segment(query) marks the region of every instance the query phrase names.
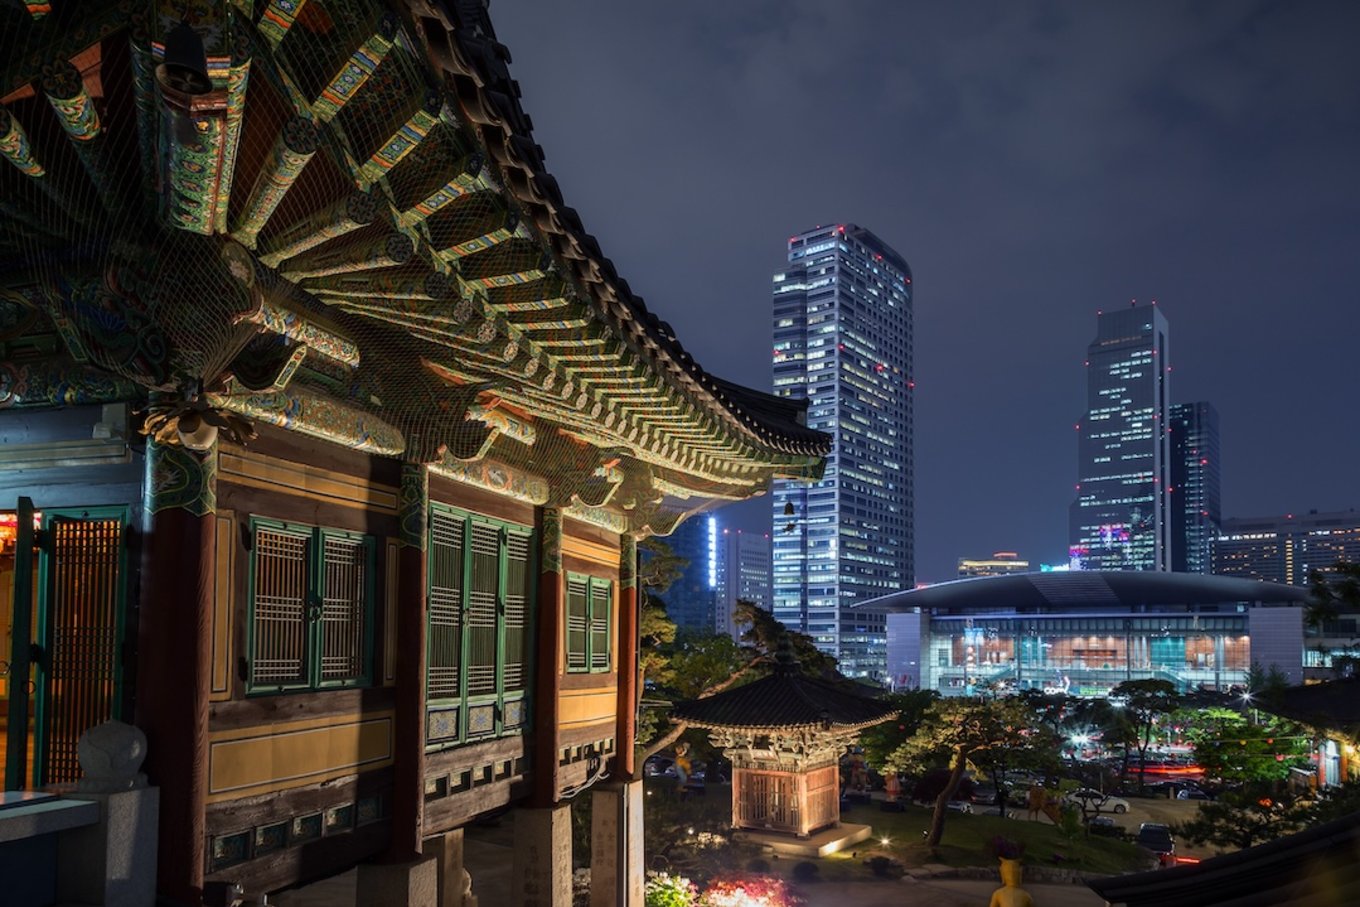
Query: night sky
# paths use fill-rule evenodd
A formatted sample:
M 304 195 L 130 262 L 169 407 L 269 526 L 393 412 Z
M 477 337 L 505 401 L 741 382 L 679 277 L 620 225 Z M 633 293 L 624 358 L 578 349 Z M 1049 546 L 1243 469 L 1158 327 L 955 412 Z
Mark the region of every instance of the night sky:
M 782 267 L 787 236 L 821 223 L 853 222 L 869 228 L 904 255 L 915 273 L 917 580 L 952 579 L 956 558 L 1012 548 L 1036 562 L 1064 560 L 1076 472 L 1075 422 L 1083 414 L 1085 347 L 1094 336 L 1096 311 L 1156 299 L 1170 322 L 1172 400 L 1214 402 L 1222 419 L 1224 517 L 1360 508 L 1360 433 L 1355 362 L 1360 329 L 1360 2 L 949 3 L 868 0 L 686 3 L 645 0 L 494 0 L 490 11 L 552 173 L 624 277 L 710 372 L 762 389 L 771 387 L 771 276 Z M 724 510 L 741 526 L 769 529 L 767 503 Z

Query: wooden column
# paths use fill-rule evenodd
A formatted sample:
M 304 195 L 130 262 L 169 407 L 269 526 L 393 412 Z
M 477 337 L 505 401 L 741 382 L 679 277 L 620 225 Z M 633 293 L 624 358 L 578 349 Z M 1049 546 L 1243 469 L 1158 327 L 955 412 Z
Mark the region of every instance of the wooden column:
M 200 904 L 205 870 L 206 827 L 205 814 L 209 760 L 208 725 L 215 562 L 217 449 L 200 454 L 147 439 L 145 460 L 144 533 L 136 678 L 136 723 L 146 734 L 148 746 L 146 769 L 150 783 L 160 788 L 158 851 L 158 894 L 170 903 Z
M 565 608 L 562 557 L 563 514 L 561 508 L 541 507 L 536 515 L 540 571 L 536 626 L 536 663 L 534 679 L 533 782 L 530 805 L 540 808 L 551 806 L 557 801 L 559 791 L 558 742 L 559 706 L 563 667 L 562 651 L 564 634 Z
M 424 810 L 427 646 L 427 596 L 426 573 L 429 495 L 427 466 L 405 463 L 402 468 L 399 509 L 400 547 L 398 555 L 397 633 L 396 692 L 396 712 L 394 726 L 394 781 L 391 843 L 387 854 L 390 862 L 409 863 L 422 858 Z
M 620 564 L 619 569 L 620 583 L 618 633 L 618 690 L 615 780 L 625 781 L 634 779 L 636 770 L 636 735 L 638 702 L 639 655 L 638 640 L 640 616 L 637 583 L 637 542 L 631 534 L 625 533 L 621 538 Z

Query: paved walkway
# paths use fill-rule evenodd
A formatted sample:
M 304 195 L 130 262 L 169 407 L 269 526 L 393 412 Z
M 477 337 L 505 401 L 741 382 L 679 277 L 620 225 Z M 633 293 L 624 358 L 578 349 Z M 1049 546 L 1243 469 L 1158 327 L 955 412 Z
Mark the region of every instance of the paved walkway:
M 1000 882 L 947 879 L 913 879 L 908 877 L 898 881 L 873 881 L 838 883 L 817 883 L 798 887 L 799 894 L 806 899 L 808 907 L 985 907 Z M 500 907 L 509 903 L 513 870 L 512 823 L 507 820 L 499 824 L 468 828 L 465 840 L 465 859 L 474 879 L 474 892 L 484 907 Z M 270 901 L 282 907 L 364 907 L 355 901 L 356 872 L 351 871 L 295 891 L 283 893 Z M 1103 907 L 1105 901 L 1084 885 L 1025 885 L 1038 907 Z

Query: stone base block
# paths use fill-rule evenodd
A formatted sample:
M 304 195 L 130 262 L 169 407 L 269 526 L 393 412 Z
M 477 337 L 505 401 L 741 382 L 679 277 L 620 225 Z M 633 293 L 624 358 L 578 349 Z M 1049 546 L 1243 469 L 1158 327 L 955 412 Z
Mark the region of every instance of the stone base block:
M 159 789 L 152 787 L 109 793 L 74 793 L 70 799 L 90 801 L 98 806 L 100 819 L 97 824 L 63 833 L 58 840 L 57 901 L 109 907 L 149 907 L 155 902 L 157 871 L 157 845 L 159 805 Z
M 872 833 L 871 826 L 844 823 L 815 833 L 804 839 L 778 833 L 744 829 L 733 834 L 736 840 L 758 845 L 781 855 L 810 858 L 827 856 L 845 849 L 869 838 Z
M 438 907 L 438 860 L 433 854 L 409 863 L 397 864 L 362 863 L 358 868 L 356 903 L 371 907 Z

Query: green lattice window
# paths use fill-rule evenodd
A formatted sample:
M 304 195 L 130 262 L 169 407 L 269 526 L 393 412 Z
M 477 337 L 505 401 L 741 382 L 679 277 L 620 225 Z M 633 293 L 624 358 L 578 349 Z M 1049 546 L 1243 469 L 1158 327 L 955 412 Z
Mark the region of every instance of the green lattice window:
M 529 619 L 533 588 L 531 564 L 532 529 L 433 504 L 431 508 L 428 564 L 429 602 L 427 697 L 429 701 L 427 740 L 430 746 L 446 746 L 469 740 L 521 732 L 527 722 Z
M 249 667 L 248 692 L 261 693 L 367 685 L 371 678 L 376 546 L 372 537 L 344 531 L 257 519 L 251 521 L 248 634 Z
M 567 583 L 566 659 L 568 672 L 608 672 L 612 664 L 610 646 L 610 618 L 613 595 L 613 585 L 609 580 L 577 574 L 568 574 Z

